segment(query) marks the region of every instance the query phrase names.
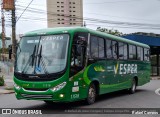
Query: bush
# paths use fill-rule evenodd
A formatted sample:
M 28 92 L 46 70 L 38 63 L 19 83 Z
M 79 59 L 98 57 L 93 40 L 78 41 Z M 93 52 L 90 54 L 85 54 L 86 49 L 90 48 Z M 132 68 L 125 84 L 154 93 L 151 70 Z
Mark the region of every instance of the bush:
M 2 76 L 0 76 L 0 86 L 4 86 L 4 77 Z
M 9 50 L 8 48 L 4 48 L 4 53 L 8 54 Z M 2 53 L 2 48 L 0 48 L 0 53 Z

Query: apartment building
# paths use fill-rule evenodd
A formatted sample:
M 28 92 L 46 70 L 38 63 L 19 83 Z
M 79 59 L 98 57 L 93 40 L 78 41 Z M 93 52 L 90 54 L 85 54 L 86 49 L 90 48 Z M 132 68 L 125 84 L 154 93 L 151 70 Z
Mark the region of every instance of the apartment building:
M 83 0 L 47 0 L 47 16 L 48 26 L 49 28 L 53 27 L 57 27 L 72 26 L 82 26 L 83 24 Z

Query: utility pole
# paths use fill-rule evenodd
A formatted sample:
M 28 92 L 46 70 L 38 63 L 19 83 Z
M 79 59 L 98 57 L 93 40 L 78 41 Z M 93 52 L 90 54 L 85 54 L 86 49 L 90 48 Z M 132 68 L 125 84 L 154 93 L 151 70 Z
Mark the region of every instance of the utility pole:
M 15 56 L 16 48 L 15 50 L 16 46 L 15 48 L 16 44 L 16 32 L 15 34 L 16 30 L 15 32 L 16 28 L 14 27 L 16 27 L 15 12 L 15 0 L 1 0 L 2 2 L 1 10 L 2 16 L 1 14 L 2 20 L 2 40 L 3 48 L 3 52 L 4 54 L 5 42 L 5 25 L 4 21 L 5 23 L 4 16 L 4 10 L 7 11 L 12 11 L 12 50 L 13 62 L 15 60 Z
M 15 10 L 15 1 L 14 3 L 14 8 L 12 10 L 12 54 L 13 62 L 15 60 L 16 52 L 16 23 Z
M 2 23 L 1 21 L 2 25 L 2 57 L 4 61 L 5 46 L 5 22 L 4 11 L 1 5 L 1 19 Z M 2 4 L 3 4 L 3 3 L 2 2 Z

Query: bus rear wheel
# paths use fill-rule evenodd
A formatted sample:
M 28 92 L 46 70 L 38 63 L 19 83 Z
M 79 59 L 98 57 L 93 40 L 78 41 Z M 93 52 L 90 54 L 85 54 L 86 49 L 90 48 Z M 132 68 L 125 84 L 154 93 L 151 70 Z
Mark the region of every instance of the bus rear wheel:
M 92 83 L 89 88 L 88 91 L 88 95 L 86 101 L 88 105 L 89 103 L 89 105 L 94 103 L 96 98 L 96 88 L 94 84 Z
M 136 89 L 136 82 L 135 78 L 133 78 L 131 88 L 129 90 L 130 95 L 131 94 L 135 93 Z

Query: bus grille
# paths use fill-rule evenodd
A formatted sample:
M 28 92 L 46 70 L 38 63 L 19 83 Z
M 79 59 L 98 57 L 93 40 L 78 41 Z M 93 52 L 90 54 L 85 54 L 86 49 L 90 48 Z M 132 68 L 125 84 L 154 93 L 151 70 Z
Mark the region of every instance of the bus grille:
M 33 88 L 22 88 L 28 91 L 47 91 L 49 89 L 47 88 L 41 89 Z
M 35 95 L 25 94 L 21 94 L 21 96 L 25 98 L 29 98 L 42 99 L 52 99 L 53 96 L 51 95 Z

